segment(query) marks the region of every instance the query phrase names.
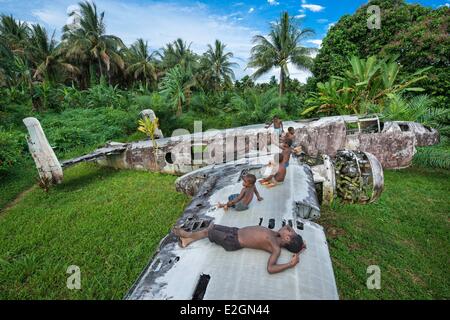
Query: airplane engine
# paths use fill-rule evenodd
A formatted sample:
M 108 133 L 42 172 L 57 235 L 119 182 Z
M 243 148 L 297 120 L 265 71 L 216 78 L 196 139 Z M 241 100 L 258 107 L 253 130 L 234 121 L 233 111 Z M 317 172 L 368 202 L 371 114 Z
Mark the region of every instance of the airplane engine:
M 312 157 L 305 154 L 301 154 L 297 157 L 299 162 L 310 165 L 314 176 L 314 180 L 319 200 L 323 204 L 328 205 L 332 203 L 335 198 L 339 198 L 343 203 L 350 204 L 366 204 L 374 202 L 380 197 L 384 187 L 384 178 L 382 166 L 378 159 L 372 154 L 367 152 L 347 150 L 339 150 L 334 158 L 327 155 L 323 155 L 318 157 Z

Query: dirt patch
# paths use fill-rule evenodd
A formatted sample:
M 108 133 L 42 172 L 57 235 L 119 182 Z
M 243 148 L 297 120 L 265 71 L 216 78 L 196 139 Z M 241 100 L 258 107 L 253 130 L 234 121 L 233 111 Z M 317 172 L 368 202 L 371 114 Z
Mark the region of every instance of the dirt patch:
M 0 210 L 0 217 L 4 216 L 7 212 L 8 211 L 17 204 L 29 193 L 37 187 L 37 185 L 35 185 L 18 194 L 14 200 L 9 203 L 4 207 L 1 209 Z
M 361 247 L 358 243 L 352 242 L 354 243 L 350 243 L 348 247 L 350 251 L 355 251 L 361 249 Z
M 426 287 L 426 284 L 424 280 L 416 274 L 412 272 L 409 270 L 405 270 L 406 274 L 408 274 L 411 279 L 412 279 L 413 283 L 419 285 L 423 287 Z
M 326 228 L 326 234 L 327 238 L 331 239 L 335 239 L 342 236 L 346 234 L 346 232 L 342 229 L 337 227 L 331 226 L 330 226 Z

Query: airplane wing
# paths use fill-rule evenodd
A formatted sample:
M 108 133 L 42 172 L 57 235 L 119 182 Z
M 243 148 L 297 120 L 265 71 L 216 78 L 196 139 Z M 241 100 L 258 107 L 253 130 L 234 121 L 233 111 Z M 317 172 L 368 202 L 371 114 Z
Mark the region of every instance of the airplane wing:
M 200 169 L 180 178 L 177 185 L 179 189 L 189 190 L 188 184 L 197 184 L 195 196 L 178 223 L 188 225 L 193 229 L 200 229 L 212 221 L 217 224 L 239 227 L 258 225 L 279 229 L 286 223 L 291 224 L 294 228 L 305 240 L 307 248 L 300 256 L 300 262 L 296 267 L 277 274 L 270 275 L 266 270 L 269 254 L 260 250 L 246 249 L 229 252 L 205 239 L 200 240 L 183 249 L 178 245 L 175 237 L 171 233 L 162 241 L 158 251 L 125 298 L 130 299 L 223 299 L 230 300 L 253 299 L 273 300 L 296 299 L 339 299 L 326 238 L 322 227 L 307 219 L 319 217 L 320 212 L 311 169 L 292 158 L 284 184 L 268 190 L 257 182 L 257 187 L 264 200 L 260 202 L 254 197 L 249 210 L 242 212 L 218 210 L 213 206 L 219 201 L 224 202 L 231 193 L 239 193 L 242 187 L 241 174 L 249 172 L 261 177 L 263 166 L 245 158 L 236 164 L 217 165 Z M 288 262 L 292 254 L 283 248 L 279 263 Z

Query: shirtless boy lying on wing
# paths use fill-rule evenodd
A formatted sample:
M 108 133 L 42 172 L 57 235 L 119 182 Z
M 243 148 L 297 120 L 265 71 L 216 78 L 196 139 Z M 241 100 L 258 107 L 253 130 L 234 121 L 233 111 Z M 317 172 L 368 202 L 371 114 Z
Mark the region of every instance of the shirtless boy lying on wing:
M 251 226 L 242 228 L 230 227 L 211 223 L 209 227 L 203 230 L 194 232 L 189 232 L 184 230 L 180 227 L 176 227 L 172 230 L 175 235 L 179 237 L 179 245 L 184 248 L 193 242 L 202 239 L 207 238 L 212 242 L 223 247 L 227 251 L 235 251 L 244 248 L 248 248 L 262 250 L 271 254 L 268 260 L 267 267 L 267 271 L 271 274 L 278 273 L 299 264 L 299 254 L 307 248 L 301 236 L 296 233 L 288 224 L 284 226 L 277 232 L 261 226 Z M 277 264 L 282 248 L 285 248 L 294 254 L 288 263 L 281 264 Z

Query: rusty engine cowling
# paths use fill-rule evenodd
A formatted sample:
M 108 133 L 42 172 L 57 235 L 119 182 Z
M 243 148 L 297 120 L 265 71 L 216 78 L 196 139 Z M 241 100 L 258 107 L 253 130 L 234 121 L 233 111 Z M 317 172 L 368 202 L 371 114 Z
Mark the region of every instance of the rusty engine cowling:
M 299 154 L 297 158 L 299 162 L 311 166 L 314 178 L 315 185 L 319 200 L 322 205 L 330 205 L 336 198 L 341 199 L 342 202 L 348 204 L 352 203 L 365 204 L 371 203 L 379 199 L 384 188 L 384 177 L 382 165 L 375 156 L 367 152 L 347 150 L 338 150 L 334 159 L 325 154 L 317 157 L 312 157 L 304 153 Z

